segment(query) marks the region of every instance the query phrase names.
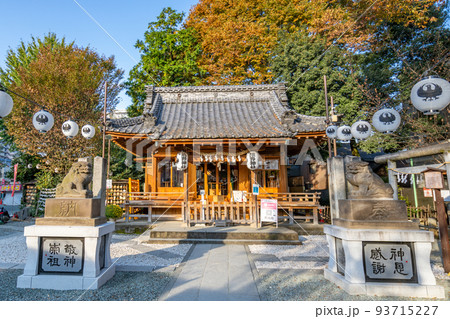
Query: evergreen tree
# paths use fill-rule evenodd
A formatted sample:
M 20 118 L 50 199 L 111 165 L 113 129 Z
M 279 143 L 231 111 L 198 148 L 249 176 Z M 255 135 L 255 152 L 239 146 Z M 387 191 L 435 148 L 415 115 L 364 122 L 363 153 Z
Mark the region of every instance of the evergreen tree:
M 127 93 L 132 99 L 132 105 L 127 110 L 130 117 L 136 116 L 142 113 L 145 96 L 145 85 L 168 86 L 173 86 L 194 85 L 199 84 L 204 73 L 199 67 L 197 61 L 200 54 L 200 46 L 197 41 L 196 32 L 191 28 L 185 28 L 182 24 L 184 13 L 178 13 L 170 8 L 164 8 L 158 17 L 156 22 L 149 23 L 148 29 L 144 34 L 144 40 L 138 40 L 134 46 L 141 52 L 141 60 L 130 72 L 128 80 L 126 83 Z

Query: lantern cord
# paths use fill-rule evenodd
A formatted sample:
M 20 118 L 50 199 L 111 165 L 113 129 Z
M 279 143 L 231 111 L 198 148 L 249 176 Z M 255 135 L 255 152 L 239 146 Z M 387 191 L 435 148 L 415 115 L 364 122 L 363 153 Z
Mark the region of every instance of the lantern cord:
M 0 91 L 9 92 L 31 103 L 39 107 L 43 110 L 49 112 L 57 114 L 63 117 L 68 117 L 70 121 L 71 120 L 76 121 L 80 121 L 83 119 L 77 119 L 66 115 L 61 113 L 54 110 L 51 110 L 51 111 L 46 107 L 32 100 L 17 93 L 6 87 L 0 83 Z
M 388 168 L 388 170 L 390 170 L 397 173 L 397 174 L 408 175 L 412 175 L 423 174 L 421 173 L 412 173 L 402 172 L 392 168 Z M 437 169 L 447 164 L 450 164 L 450 162 L 443 162 L 445 163 L 441 163 L 439 166 L 435 167 Z
M 47 110 L 45 106 L 43 106 L 32 100 L 19 94 L 15 92 L 10 89 L 7 88 L 1 84 L 0 85 L 0 90 L 5 91 L 3 92 L 8 92 L 12 93 L 17 96 L 28 101 L 29 102 L 36 105 L 40 107 L 44 110 Z

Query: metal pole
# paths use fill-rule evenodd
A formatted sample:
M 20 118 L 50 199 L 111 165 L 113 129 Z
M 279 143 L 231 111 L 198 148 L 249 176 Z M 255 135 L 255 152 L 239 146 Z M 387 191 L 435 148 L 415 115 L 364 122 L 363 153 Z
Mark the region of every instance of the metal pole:
M 333 146 L 334 154 L 335 158 L 337 156 L 337 152 L 336 139 L 333 139 Z M 334 108 L 334 103 L 333 96 L 330 96 L 331 102 L 331 106 L 333 110 Z
M 443 198 L 442 198 L 440 189 L 435 189 L 434 192 L 435 192 L 436 204 L 437 215 L 441 245 L 442 259 L 445 273 L 450 273 L 450 248 L 448 232 L 448 225 Z
M 413 191 L 414 197 L 415 207 L 418 207 L 418 203 L 417 190 L 415 176 L 415 174 L 412 174 L 411 182 L 412 182 L 413 187 Z M 411 167 L 413 167 L 413 158 L 411 158 L 410 161 Z
M 105 82 L 105 86 L 104 101 L 103 120 L 103 124 L 102 122 L 103 128 L 103 136 L 102 153 L 102 157 L 105 158 L 105 154 L 106 134 L 106 114 L 107 96 L 107 82 Z
M 327 126 L 328 126 L 330 122 L 329 117 L 328 98 L 327 91 L 327 82 L 326 75 L 324 75 L 324 89 L 325 97 L 326 115 L 326 122 Z M 332 157 L 331 141 L 330 138 L 327 138 L 327 142 L 328 146 L 329 157 Z
M 112 140 L 108 139 L 108 154 L 107 169 L 107 179 L 109 179 L 110 165 L 110 153 L 111 145 L 111 141 Z

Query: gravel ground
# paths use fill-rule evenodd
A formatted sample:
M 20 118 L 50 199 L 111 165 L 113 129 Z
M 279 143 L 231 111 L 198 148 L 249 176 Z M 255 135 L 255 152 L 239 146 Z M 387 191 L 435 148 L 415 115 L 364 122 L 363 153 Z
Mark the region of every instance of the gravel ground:
M 261 269 L 258 276 L 257 285 L 261 300 L 266 301 L 408 301 L 431 300 L 430 299 L 378 296 L 355 295 L 350 295 L 336 285 L 325 279 L 322 270 L 277 270 Z M 438 281 L 438 285 L 446 285 L 446 292 L 447 296 L 445 300 L 450 300 L 449 286 L 449 282 Z
M 16 288 L 17 278 L 19 275 L 23 274 L 23 270 L 0 270 L 0 300 L 5 301 L 151 301 L 157 299 L 173 276 L 171 273 L 151 272 L 116 272 L 115 276 L 104 285 L 97 290 L 89 290 L 85 291 L 79 290 L 68 290 L 64 291 L 40 289 L 22 289 Z
M 170 281 L 175 279 L 175 270 L 189 250 L 192 245 L 152 245 L 141 242 L 143 236 L 119 234 L 114 234 L 112 239 L 111 254 L 118 267 L 137 266 L 149 266 L 160 271 L 117 271 L 114 277 L 99 289 L 85 292 L 78 290 L 63 291 L 34 289 L 16 289 L 17 277 L 24 272 L 20 269 L 0 270 L 0 300 L 34 300 L 38 301 L 49 300 L 142 300 L 156 300 Z M 321 235 L 299 236 L 303 246 L 249 245 L 250 256 L 257 270 L 257 284 L 261 299 L 269 301 L 288 300 L 318 301 L 327 300 L 331 301 L 374 300 L 422 300 L 411 298 L 356 296 L 350 295 L 323 277 L 323 268 L 327 265 L 328 247 L 325 236 Z M 0 226 L 0 263 L 23 264 L 26 260 L 26 245 L 22 227 L 32 224 L 32 222 L 11 222 Z M 450 277 L 445 274 L 442 267 L 439 251 L 434 249 L 431 258 L 433 272 L 438 280 L 438 284 L 445 287 L 447 295 L 446 300 L 450 300 Z

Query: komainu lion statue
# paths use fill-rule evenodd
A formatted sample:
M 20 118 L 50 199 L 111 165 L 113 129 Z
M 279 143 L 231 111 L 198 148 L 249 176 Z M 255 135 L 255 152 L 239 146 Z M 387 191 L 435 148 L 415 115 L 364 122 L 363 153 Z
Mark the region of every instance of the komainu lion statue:
M 67 197 L 88 198 L 92 198 L 92 191 L 88 189 L 90 183 L 92 179 L 92 167 L 90 163 L 86 162 L 75 162 L 72 166 L 68 174 L 64 178 L 62 182 L 57 186 L 56 191 L 55 197 Z
M 391 186 L 383 181 L 379 176 L 374 173 L 369 166 L 369 163 L 361 161 L 347 162 L 346 169 L 346 178 L 349 183 L 349 199 L 360 199 L 364 198 L 368 199 L 373 198 L 393 198 L 393 190 Z

